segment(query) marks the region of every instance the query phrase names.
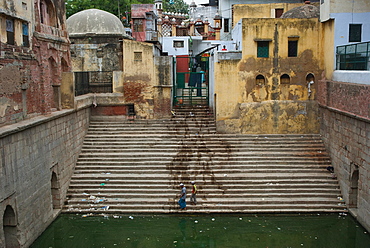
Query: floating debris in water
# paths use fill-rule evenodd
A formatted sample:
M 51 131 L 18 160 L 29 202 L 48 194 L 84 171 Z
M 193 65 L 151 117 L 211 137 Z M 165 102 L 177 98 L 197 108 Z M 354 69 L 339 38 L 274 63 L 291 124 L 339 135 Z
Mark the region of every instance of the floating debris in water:
M 129 219 L 134 219 L 134 217 L 133 216 L 129 216 Z
M 198 221 L 196 220 L 193 222 L 198 223 Z

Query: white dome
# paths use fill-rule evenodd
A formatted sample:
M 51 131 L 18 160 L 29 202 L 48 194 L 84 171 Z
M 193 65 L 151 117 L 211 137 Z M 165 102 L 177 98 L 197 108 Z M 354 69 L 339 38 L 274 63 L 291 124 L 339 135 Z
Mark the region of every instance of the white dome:
M 110 35 L 118 36 L 116 35 L 126 36 L 124 27 L 119 18 L 112 14 L 108 12 L 102 10 L 96 9 L 88 9 L 77 13 L 71 16 L 67 19 L 67 29 L 71 37 L 75 36 L 83 36 L 87 34 L 92 35 L 105 35 L 103 36 Z

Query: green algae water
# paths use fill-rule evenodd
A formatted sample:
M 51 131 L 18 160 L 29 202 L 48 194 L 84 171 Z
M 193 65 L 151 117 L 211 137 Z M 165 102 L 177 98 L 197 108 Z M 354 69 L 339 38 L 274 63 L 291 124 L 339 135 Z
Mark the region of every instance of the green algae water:
M 138 215 L 128 216 L 124 215 L 104 217 L 96 216 L 83 217 L 79 215 L 69 215 L 65 214 L 58 217 L 33 244 L 30 248 L 79 248 L 102 247 L 109 248 L 126 247 L 130 248 L 197 247 L 221 248 L 252 247 L 279 247 L 352 248 L 370 248 L 370 234 L 350 216 L 334 214 L 326 215 L 319 214 L 311 215 L 280 215 L 276 216 L 248 215 L 158 215 Z

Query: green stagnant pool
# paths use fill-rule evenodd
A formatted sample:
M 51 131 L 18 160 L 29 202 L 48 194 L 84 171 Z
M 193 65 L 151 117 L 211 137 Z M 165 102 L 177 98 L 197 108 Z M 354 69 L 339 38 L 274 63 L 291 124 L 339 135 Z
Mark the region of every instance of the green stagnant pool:
M 338 214 L 290 215 L 199 215 L 143 215 L 96 216 L 68 215 L 64 214 L 58 217 L 33 244 L 30 248 L 61 248 L 120 247 L 147 248 L 156 247 L 160 248 L 167 247 L 212 247 L 229 248 L 242 247 L 287 247 L 344 248 L 370 248 L 370 236 L 363 227 L 359 224 L 349 215 Z

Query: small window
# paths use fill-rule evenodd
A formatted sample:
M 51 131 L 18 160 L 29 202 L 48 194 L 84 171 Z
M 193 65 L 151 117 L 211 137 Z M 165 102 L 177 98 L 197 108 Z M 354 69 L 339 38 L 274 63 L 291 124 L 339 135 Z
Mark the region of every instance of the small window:
M 224 32 L 229 32 L 229 19 L 225 18 L 224 21 Z
M 288 57 L 297 57 L 298 51 L 298 40 L 288 40 Z
M 142 52 L 134 52 L 134 61 L 142 61 Z
M 266 58 L 270 57 L 269 56 L 269 42 L 267 41 L 257 41 L 257 57 Z
M 7 40 L 7 44 L 14 45 L 15 43 L 14 26 L 14 20 L 12 19 L 6 19 L 6 26 Z
M 280 78 L 280 83 L 283 84 L 290 84 L 290 78 L 288 74 L 283 74 Z
M 29 38 L 28 23 L 22 23 L 22 29 L 23 43 L 22 45 L 26 47 L 29 47 Z
M 362 30 L 362 24 L 349 24 L 349 42 L 361 42 Z
M 275 18 L 280 18 L 282 15 L 284 11 L 284 9 L 280 8 L 279 9 L 275 9 Z
M 256 85 L 260 86 L 264 86 L 265 84 L 265 77 L 262 75 L 258 75 L 256 78 Z
M 184 48 L 184 41 L 173 41 L 173 47 L 176 48 Z

